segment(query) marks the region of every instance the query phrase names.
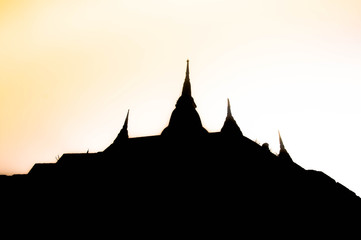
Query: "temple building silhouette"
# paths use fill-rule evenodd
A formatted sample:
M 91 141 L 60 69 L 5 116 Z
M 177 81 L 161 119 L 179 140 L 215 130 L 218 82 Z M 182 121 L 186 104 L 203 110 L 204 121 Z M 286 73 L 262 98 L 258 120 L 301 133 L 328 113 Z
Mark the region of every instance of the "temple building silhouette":
M 208 132 L 203 126 L 192 95 L 190 78 L 189 59 L 187 61 L 185 78 L 180 96 L 176 103 L 168 124 L 160 135 L 132 138 L 128 137 L 128 123 L 131 110 L 127 112 L 122 128 L 112 144 L 103 151 L 95 153 L 66 153 L 55 163 L 36 163 L 28 174 L 0 178 L 11 186 L 15 181 L 20 190 L 30 186 L 43 194 L 45 189 L 38 187 L 46 183 L 52 191 L 66 195 L 70 192 L 76 196 L 81 197 L 79 191 L 79 182 L 87 197 L 102 196 L 101 200 L 109 204 L 119 205 L 118 200 L 130 211 L 131 207 L 137 206 L 135 211 L 140 214 L 149 213 L 153 215 L 171 213 L 175 216 L 191 216 L 196 212 L 209 220 L 229 219 L 229 215 L 249 216 L 264 216 L 268 214 L 277 214 L 285 224 L 290 219 L 297 221 L 311 213 L 315 221 L 339 221 L 340 217 L 358 216 L 361 212 L 361 200 L 356 194 L 321 171 L 304 169 L 292 160 L 279 133 L 280 150 L 278 155 L 271 152 L 266 143 L 261 146 L 245 136 L 232 115 L 229 98 L 226 105 L 227 111 L 224 123 L 219 132 Z M 133 216 L 134 212 L 128 214 Z

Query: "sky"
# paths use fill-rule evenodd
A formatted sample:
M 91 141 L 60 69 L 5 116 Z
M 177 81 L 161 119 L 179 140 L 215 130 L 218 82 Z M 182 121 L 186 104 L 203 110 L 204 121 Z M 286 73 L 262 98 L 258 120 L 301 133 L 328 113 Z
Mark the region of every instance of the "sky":
M 261 144 L 268 142 L 273 153 L 279 152 L 278 131 L 280 131 L 286 148 L 295 162 L 304 168 L 322 171 L 361 197 L 361 155 L 360 151 L 361 121 L 361 25 L 361 2 L 357 0 L 256 0 L 252 1 L 232 0 L 106 0 L 102 1 L 88 0 L 0 0 L 0 174 L 26 174 L 35 163 L 54 162 L 65 152 L 102 152 L 116 137 L 122 126 L 128 109 L 130 109 L 128 129 L 130 137 L 157 135 L 166 127 L 182 88 L 186 67 L 186 60 L 190 59 L 190 76 L 193 96 L 204 127 L 210 132 L 220 131 L 226 116 L 227 98 L 230 99 L 233 115 L 245 136 Z

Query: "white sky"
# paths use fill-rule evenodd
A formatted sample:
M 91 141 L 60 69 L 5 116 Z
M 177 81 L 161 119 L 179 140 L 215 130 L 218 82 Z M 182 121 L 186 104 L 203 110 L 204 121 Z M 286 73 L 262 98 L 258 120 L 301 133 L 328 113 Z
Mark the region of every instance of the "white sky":
M 268 142 L 275 153 L 279 150 L 277 130 L 280 130 L 286 147 L 296 163 L 307 169 L 314 169 L 324 172 L 361 196 L 361 156 L 359 152 L 361 112 L 359 107 L 361 83 L 361 9 L 359 1 L 336 0 L 332 1 L 196 1 L 144 1 L 48 1 L 37 0 L 33 1 L 0 1 L 0 81 L 0 174 L 27 173 L 35 162 L 54 162 L 57 155 L 70 152 L 102 151 L 114 140 L 123 123 L 127 111 L 130 107 L 129 132 L 131 137 L 159 134 L 168 123 L 170 115 L 180 94 L 185 74 L 186 59 L 190 58 L 190 75 L 193 95 L 204 127 L 210 131 L 219 131 L 226 116 L 226 99 L 230 98 L 234 117 L 246 136 L 261 143 Z

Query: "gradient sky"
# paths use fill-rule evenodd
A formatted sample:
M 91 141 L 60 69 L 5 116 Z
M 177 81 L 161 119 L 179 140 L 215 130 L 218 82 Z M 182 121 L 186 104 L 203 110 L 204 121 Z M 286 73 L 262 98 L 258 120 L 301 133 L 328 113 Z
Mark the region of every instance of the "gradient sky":
M 361 196 L 361 155 L 360 151 L 361 121 L 361 2 L 357 0 L 274 0 L 254 1 L 228 0 L 106 0 L 102 1 L 86 0 L 0 0 L 0 174 L 27 173 L 36 162 L 55 162 L 57 157 L 67 152 L 103 151 L 114 140 L 122 126 L 128 108 L 130 113 L 128 130 L 130 137 L 157 135 L 167 126 L 171 113 L 180 94 L 185 75 L 186 59 L 190 58 L 190 75 L 193 95 L 204 127 L 209 131 L 220 131 L 226 116 L 226 99 L 230 98 L 233 115 L 245 136 L 260 143 L 268 142 L 273 152 L 279 152 L 277 131 L 280 130 L 285 146 L 295 162 L 305 168 L 322 171 Z

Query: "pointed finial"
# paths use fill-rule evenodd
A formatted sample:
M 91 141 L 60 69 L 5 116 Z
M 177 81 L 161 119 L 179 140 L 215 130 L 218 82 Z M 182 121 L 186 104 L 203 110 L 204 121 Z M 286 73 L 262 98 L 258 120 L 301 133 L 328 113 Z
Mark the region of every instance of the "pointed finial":
M 125 121 L 124 122 L 123 129 L 125 129 L 126 130 L 128 126 L 129 111 L 129 110 L 130 109 L 128 109 Z
M 289 154 L 285 148 L 285 147 L 282 140 L 279 129 L 278 132 L 279 136 L 280 148 L 279 154 L 278 156 L 281 160 L 289 162 L 293 162 L 293 161 Z
M 230 102 L 228 97 L 227 99 L 227 118 L 233 118 L 231 111 Z
M 191 88 L 189 74 L 189 59 L 187 59 L 186 75 L 185 80 L 183 85 L 182 94 L 182 95 L 186 95 L 191 96 Z
M 278 131 L 280 146 L 280 151 L 285 151 L 285 147 L 282 140 L 279 129 Z
M 129 108 L 125 119 L 124 124 L 122 128 L 118 134 L 118 135 L 111 146 L 108 147 L 108 149 L 112 147 L 113 144 L 117 144 L 124 141 L 125 140 L 129 138 L 127 127 L 128 129 L 128 126 L 129 110 Z

